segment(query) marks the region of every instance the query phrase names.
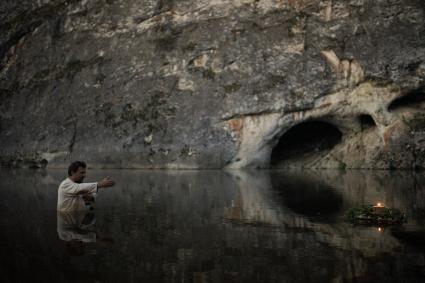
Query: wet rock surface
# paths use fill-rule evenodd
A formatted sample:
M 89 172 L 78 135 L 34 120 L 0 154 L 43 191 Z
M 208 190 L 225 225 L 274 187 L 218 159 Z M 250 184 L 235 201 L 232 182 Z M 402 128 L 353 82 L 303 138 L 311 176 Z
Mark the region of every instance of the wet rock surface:
M 213 168 L 268 167 L 271 160 L 280 160 L 273 167 L 358 168 L 425 168 L 425 120 L 424 116 L 425 76 L 425 4 L 421 0 L 282 1 L 278 0 L 156 1 L 69 0 L 15 1 L 5 0 L 0 3 L 0 160 L 3 166 L 56 167 L 67 166 L 70 160 L 83 159 L 95 167 L 156 168 Z M 281 138 L 295 125 L 318 120 L 328 123 L 342 133 L 341 140 L 336 145 L 281 159 L 272 155 Z

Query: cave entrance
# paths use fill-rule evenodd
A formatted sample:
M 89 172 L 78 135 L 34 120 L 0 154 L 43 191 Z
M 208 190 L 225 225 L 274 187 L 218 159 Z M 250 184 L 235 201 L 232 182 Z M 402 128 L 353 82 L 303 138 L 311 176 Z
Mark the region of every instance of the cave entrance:
M 417 107 L 423 103 L 425 102 L 425 88 L 421 89 L 414 90 L 403 96 L 392 101 L 388 107 L 388 111 L 394 111 L 404 107 Z
M 342 133 L 337 127 L 330 123 L 321 121 L 307 121 L 294 126 L 287 131 L 280 139 L 278 143 L 274 148 L 271 155 L 271 168 L 281 168 L 297 166 L 301 166 L 308 161 L 321 156 L 342 141 Z
M 370 128 L 374 128 L 376 125 L 376 124 L 372 116 L 368 114 L 364 114 L 359 116 L 359 122 L 362 130 L 366 130 Z

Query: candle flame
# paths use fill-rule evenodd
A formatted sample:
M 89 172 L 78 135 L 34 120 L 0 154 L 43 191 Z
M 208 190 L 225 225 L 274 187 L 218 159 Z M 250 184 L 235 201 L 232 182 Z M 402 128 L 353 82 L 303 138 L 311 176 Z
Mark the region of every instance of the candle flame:
M 381 232 L 384 230 L 380 227 L 378 227 L 378 231 Z
M 376 206 L 379 207 L 383 207 L 383 204 L 379 202 L 378 202 Z

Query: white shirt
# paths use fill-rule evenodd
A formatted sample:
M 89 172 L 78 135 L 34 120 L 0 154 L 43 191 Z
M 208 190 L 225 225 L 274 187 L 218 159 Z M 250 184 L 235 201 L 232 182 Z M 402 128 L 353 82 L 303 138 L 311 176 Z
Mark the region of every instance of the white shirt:
M 89 193 L 97 193 L 97 183 L 76 183 L 71 180 L 67 177 L 60 185 L 58 189 L 58 196 L 57 211 L 82 211 L 87 210 L 86 206 L 81 193 L 82 191 L 86 191 Z

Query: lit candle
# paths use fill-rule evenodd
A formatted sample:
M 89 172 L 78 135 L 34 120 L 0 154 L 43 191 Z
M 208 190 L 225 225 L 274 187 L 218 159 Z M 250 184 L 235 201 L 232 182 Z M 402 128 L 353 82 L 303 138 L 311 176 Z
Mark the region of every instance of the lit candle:
M 373 212 L 377 214 L 383 214 L 385 211 L 385 207 L 382 203 L 378 202 L 374 207 L 373 205 Z

